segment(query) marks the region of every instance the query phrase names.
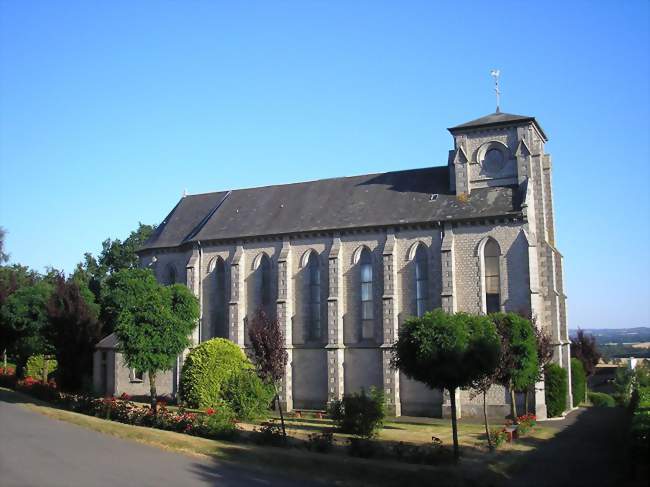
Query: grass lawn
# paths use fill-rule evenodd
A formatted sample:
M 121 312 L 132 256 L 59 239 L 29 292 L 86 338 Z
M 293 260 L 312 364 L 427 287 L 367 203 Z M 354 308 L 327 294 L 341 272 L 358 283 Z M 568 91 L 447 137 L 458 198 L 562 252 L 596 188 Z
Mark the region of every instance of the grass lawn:
M 272 468 L 289 475 L 322 479 L 329 483 L 340 485 L 446 485 L 500 484 L 509 477 L 509 472 L 542 442 L 556 434 L 553 428 L 538 427 L 528 436 L 520 441 L 507 445 L 495 453 L 489 453 L 485 447 L 483 425 L 474 423 L 461 423 L 459 431 L 463 456 L 459 465 L 414 465 L 386 458 L 370 459 L 353 458 L 347 455 L 344 448 L 338 448 L 328 454 L 310 452 L 303 448 L 283 448 L 257 445 L 249 442 L 231 442 L 210 440 L 177 433 L 117 423 L 60 409 L 8 389 L 0 389 L 0 399 L 23 403 L 25 407 L 54 419 L 65 421 L 103 433 L 186 454 L 211 457 L 221 462 L 243 463 L 250 467 L 264 469 Z M 431 441 L 431 436 L 439 437 L 446 446 L 451 442 L 451 428 L 448 420 L 435 420 L 430 424 L 416 424 L 388 421 L 377 440 L 385 444 L 401 441 L 412 443 L 426 443 Z M 288 432 L 293 438 L 305 439 L 309 434 L 333 427 L 327 419 L 288 418 Z M 347 435 L 335 433 L 335 444 L 344 445 Z M 252 430 L 256 425 L 244 424 L 241 429 Z

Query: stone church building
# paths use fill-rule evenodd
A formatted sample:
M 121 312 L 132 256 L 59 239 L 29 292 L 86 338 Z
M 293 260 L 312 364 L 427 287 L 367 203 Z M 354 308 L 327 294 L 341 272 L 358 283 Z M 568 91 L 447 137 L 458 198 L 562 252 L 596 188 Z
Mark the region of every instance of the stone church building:
M 550 155 L 543 150 L 548 137 L 535 118 L 498 112 L 448 129 L 454 140 L 445 166 L 184 196 L 139 252 L 142 266 L 150 267 L 162 283 L 184 282 L 200 299 L 201 319 L 193 338 L 194 344 L 215 337 L 226 337 L 244 348 L 248 345 L 247 326 L 260 307 L 278 319 L 284 330 L 289 361 L 281 395 L 287 409 L 322 409 L 331 400 L 372 385 L 384 389 L 390 411 L 395 414 L 437 416 L 449 414 L 450 403 L 447 395 L 410 380 L 390 367 L 390 349 L 405 318 L 439 307 L 449 312 L 487 313 L 500 310 L 527 313 L 551 336 L 555 347 L 554 360 L 566 369 L 570 368 L 562 257 L 556 247 Z M 113 335 L 98 344 L 95 359 L 95 386 L 107 394 L 148 394 L 147 378 L 124 367 Z M 489 394 L 490 413 L 504 416 L 509 410 L 509 393 L 495 386 Z M 178 367 L 159 379 L 158 391 L 174 395 L 178 382 Z M 472 399 L 467 391 L 460 391 L 460 414 L 479 414 L 479 398 Z M 544 384 L 539 383 L 533 400 L 538 416 L 545 417 Z

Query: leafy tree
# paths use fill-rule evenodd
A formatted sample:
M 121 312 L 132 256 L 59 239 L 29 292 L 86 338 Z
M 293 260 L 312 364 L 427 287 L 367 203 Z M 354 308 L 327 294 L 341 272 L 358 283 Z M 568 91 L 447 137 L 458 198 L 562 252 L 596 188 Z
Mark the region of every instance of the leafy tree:
M 525 391 L 536 382 L 539 372 L 537 349 L 537 344 L 533 325 L 529 320 L 515 313 L 493 313 L 488 316 L 494 323 L 501 339 L 500 375 L 496 381 L 510 390 L 511 400 L 511 413 L 513 421 L 517 421 L 516 391 Z
M 98 267 L 105 269 L 107 273 L 111 274 L 124 269 L 133 269 L 138 267 L 138 257 L 136 252 L 152 234 L 156 227 L 155 225 L 147 225 L 139 223 L 138 228 L 134 231 L 123 241 L 116 239 L 115 240 L 107 239 L 102 243 L 102 251 L 97 262 Z
M 21 287 L 34 284 L 38 280 L 38 275 L 27 267 L 16 265 L 10 266 L 0 266 L 0 311 L 11 294 Z M 0 348 L 3 352 L 4 369 L 7 365 L 7 355 L 8 351 L 14 344 L 17 338 L 13 325 L 3 318 L 0 312 Z
M 452 427 L 455 459 L 459 457 L 455 393 L 457 389 L 471 386 L 473 382 L 493 372 L 498 363 L 500 346 L 499 339 L 494 324 L 486 316 L 474 316 L 463 313 L 447 314 L 439 308 L 419 318 L 414 317 L 407 320 L 400 330 L 398 339 L 393 349 L 393 364 L 410 378 L 424 383 L 431 388 L 441 388 L 449 391 L 451 402 Z
M 128 367 L 148 373 L 150 384 L 151 404 L 153 411 L 157 413 L 156 375 L 158 371 L 166 371 L 172 369 L 178 356 L 190 345 L 189 335 L 197 325 L 199 314 L 198 301 L 188 288 L 182 285 L 163 286 L 159 285 L 150 269 L 125 269 L 115 273 L 108 279 L 104 301 L 111 317 L 119 344 L 118 349 L 124 356 L 124 361 Z
M 99 308 L 92 293 L 85 282 L 72 276 L 66 280 L 63 274 L 58 274 L 54 280 L 54 290 L 47 305 L 48 325 L 45 329 L 45 334 L 54 347 L 58 365 L 57 379 L 61 387 L 67 390 L 75 391 L 80 390 L 88 379 L 87 374 L 92 368 L 92 359 L 95 345 L 101 337 L 101 324 L 98 320 Z
M 598 349 L 595 338 L 593 335 L 585 333 L 583 329 L 578 329 L 575 337 L 571 338 L 571 357 L 576 358 L 582 362 L 586 375 L 591 376 L 595 373 L 596 367 L 601 357 L 601 355 Z
M 51 284 L 46 281 L 42 280 L 33 284 L 20 287 L 8 297 L 0 310 L 0 319 L 3 329 L 3 339 L 7 348 L 13 351 L 16 359 L 16 372 L 18 376 L 22 376 L 27 360 L 31 355 L 42 354 L 50 354 L 53 349 L 43 335 L 43 331 L 47 323 L 46 307 L 52 290 Z
M 152 234 L 156 226 L 139 223 L 138 228 L 134 231 L 123 241 L 119 239 L 106 239 L 102 244 L 102 251 L 97 258 L 90 253 L 85 253 L 83 261 L 78 264 L 73 274 L 75 281 L 84 281 L 95 296 L 95 301 L 101 304 L 102 288 L 109 283 L 108 277 L 120 270 L 138 268 L 138 257 L 136 252 Z M 111 316 L 104 316 L 104 307 L 102 306 L 100 313 L 100 321 L 102 321 L 105 334 L 109 334 L 113 331 L 111 327 L 114 322 Z
M 0 227 L 0 264 L 7 262 L 8 262 L 9 258 L 9 253 L 8 255 L 5 251 L 5 243 L 6 230 L 2 227 Z
M 275 398 L 280 413 L 283 435 L 286 439 L 286 432 L 281 404 L 279 394 L 279 387 L 284 375 L 288 357 L 285 347 L 285 340 L 278 321 L 269 318 L 267 314 L 262 310 L 258 310 L 249 329 L 249 334 L 253 355 L 253 360 L 256 366 L 258 374 L 263 381 L 273 384 L 276 393 Z

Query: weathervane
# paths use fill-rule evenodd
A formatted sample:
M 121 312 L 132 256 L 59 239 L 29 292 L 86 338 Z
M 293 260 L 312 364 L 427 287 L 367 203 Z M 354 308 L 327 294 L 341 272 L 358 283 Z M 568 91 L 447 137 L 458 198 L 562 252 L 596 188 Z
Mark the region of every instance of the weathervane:
M 495 82 L 496 105 L 496 113 L 500 113 L 500 95 L 501 93 L 499 89 L 499 82 L 500 70 L 498 69 L 492 69 L 490 74 L 494 78 Z

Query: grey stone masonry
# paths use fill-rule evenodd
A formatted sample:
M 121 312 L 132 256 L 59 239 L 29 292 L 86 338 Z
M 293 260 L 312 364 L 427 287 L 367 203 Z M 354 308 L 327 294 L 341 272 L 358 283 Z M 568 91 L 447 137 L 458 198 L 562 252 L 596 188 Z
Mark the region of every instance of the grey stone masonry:
M 288 355 L 288 362 L 285 368 L 285 373 L 281 383 L 280 394 L 280 400 L 285 410 L 289 411 L 293 410 L 292 382 L 292 351 L 293 347 L 292 330 L 293 302 L 294 303 L 291 283 L 293 274 L 292 270 L 291 247 L 290 243 L 288 239 L 284 239 L 282 247 L 278 257 L 277 287 L 278 291 L 277 308 L 277 320 L 284 335 L 286 351 Z
M 450 313 L 456 312 L 455 285 L 454 268 L 455 270 L 454 247 L 454 239 L 453 230 L 451 224 L 445 224 L 444 231 L 444 235 L 441 248 L 442 278 L 442 291 L 441 295 L 442 301 L 442 308 L 445 312 Z
M 341 244 L 340 237 L 336 236 L 333 240 L 328 258 L 328 274 L 329 294 L 327 302 L 327 335 L 328 341 L 326 346 L 327 352 L 327 374 L 328 402 L 341 399 L 344 392 L 344 358 L 343 327 L 342 277 Z
M 383 272 L 384 280 L 382 301 L 383 337 L 383 344 L 381 345 L 382 357 L 383 387 L 386 399 L 386 403 L 389 413 L 396 416 L 401 415 L 401 404 L 399 390 L 399 371 L 390 366 L 392 357 L 391 348 L 398 338 L 399 316 L 398 294 L 396 290 L 397 275 L 395 261 L 395 234 L 391 231 L 387 234 L 383 252 Z
M 229 339 L 238 345 L 243 348 L 245 344 L 244 339 L 244 321 L 246 313 L 245 308 L 246 299 L 244 281 L 244 271 L 245 261 L 243 249 L 242 245 L 237 245 L 231 264 L 231 299 L 229 305 L 229 321 L 230 325 L 229 332 Z

